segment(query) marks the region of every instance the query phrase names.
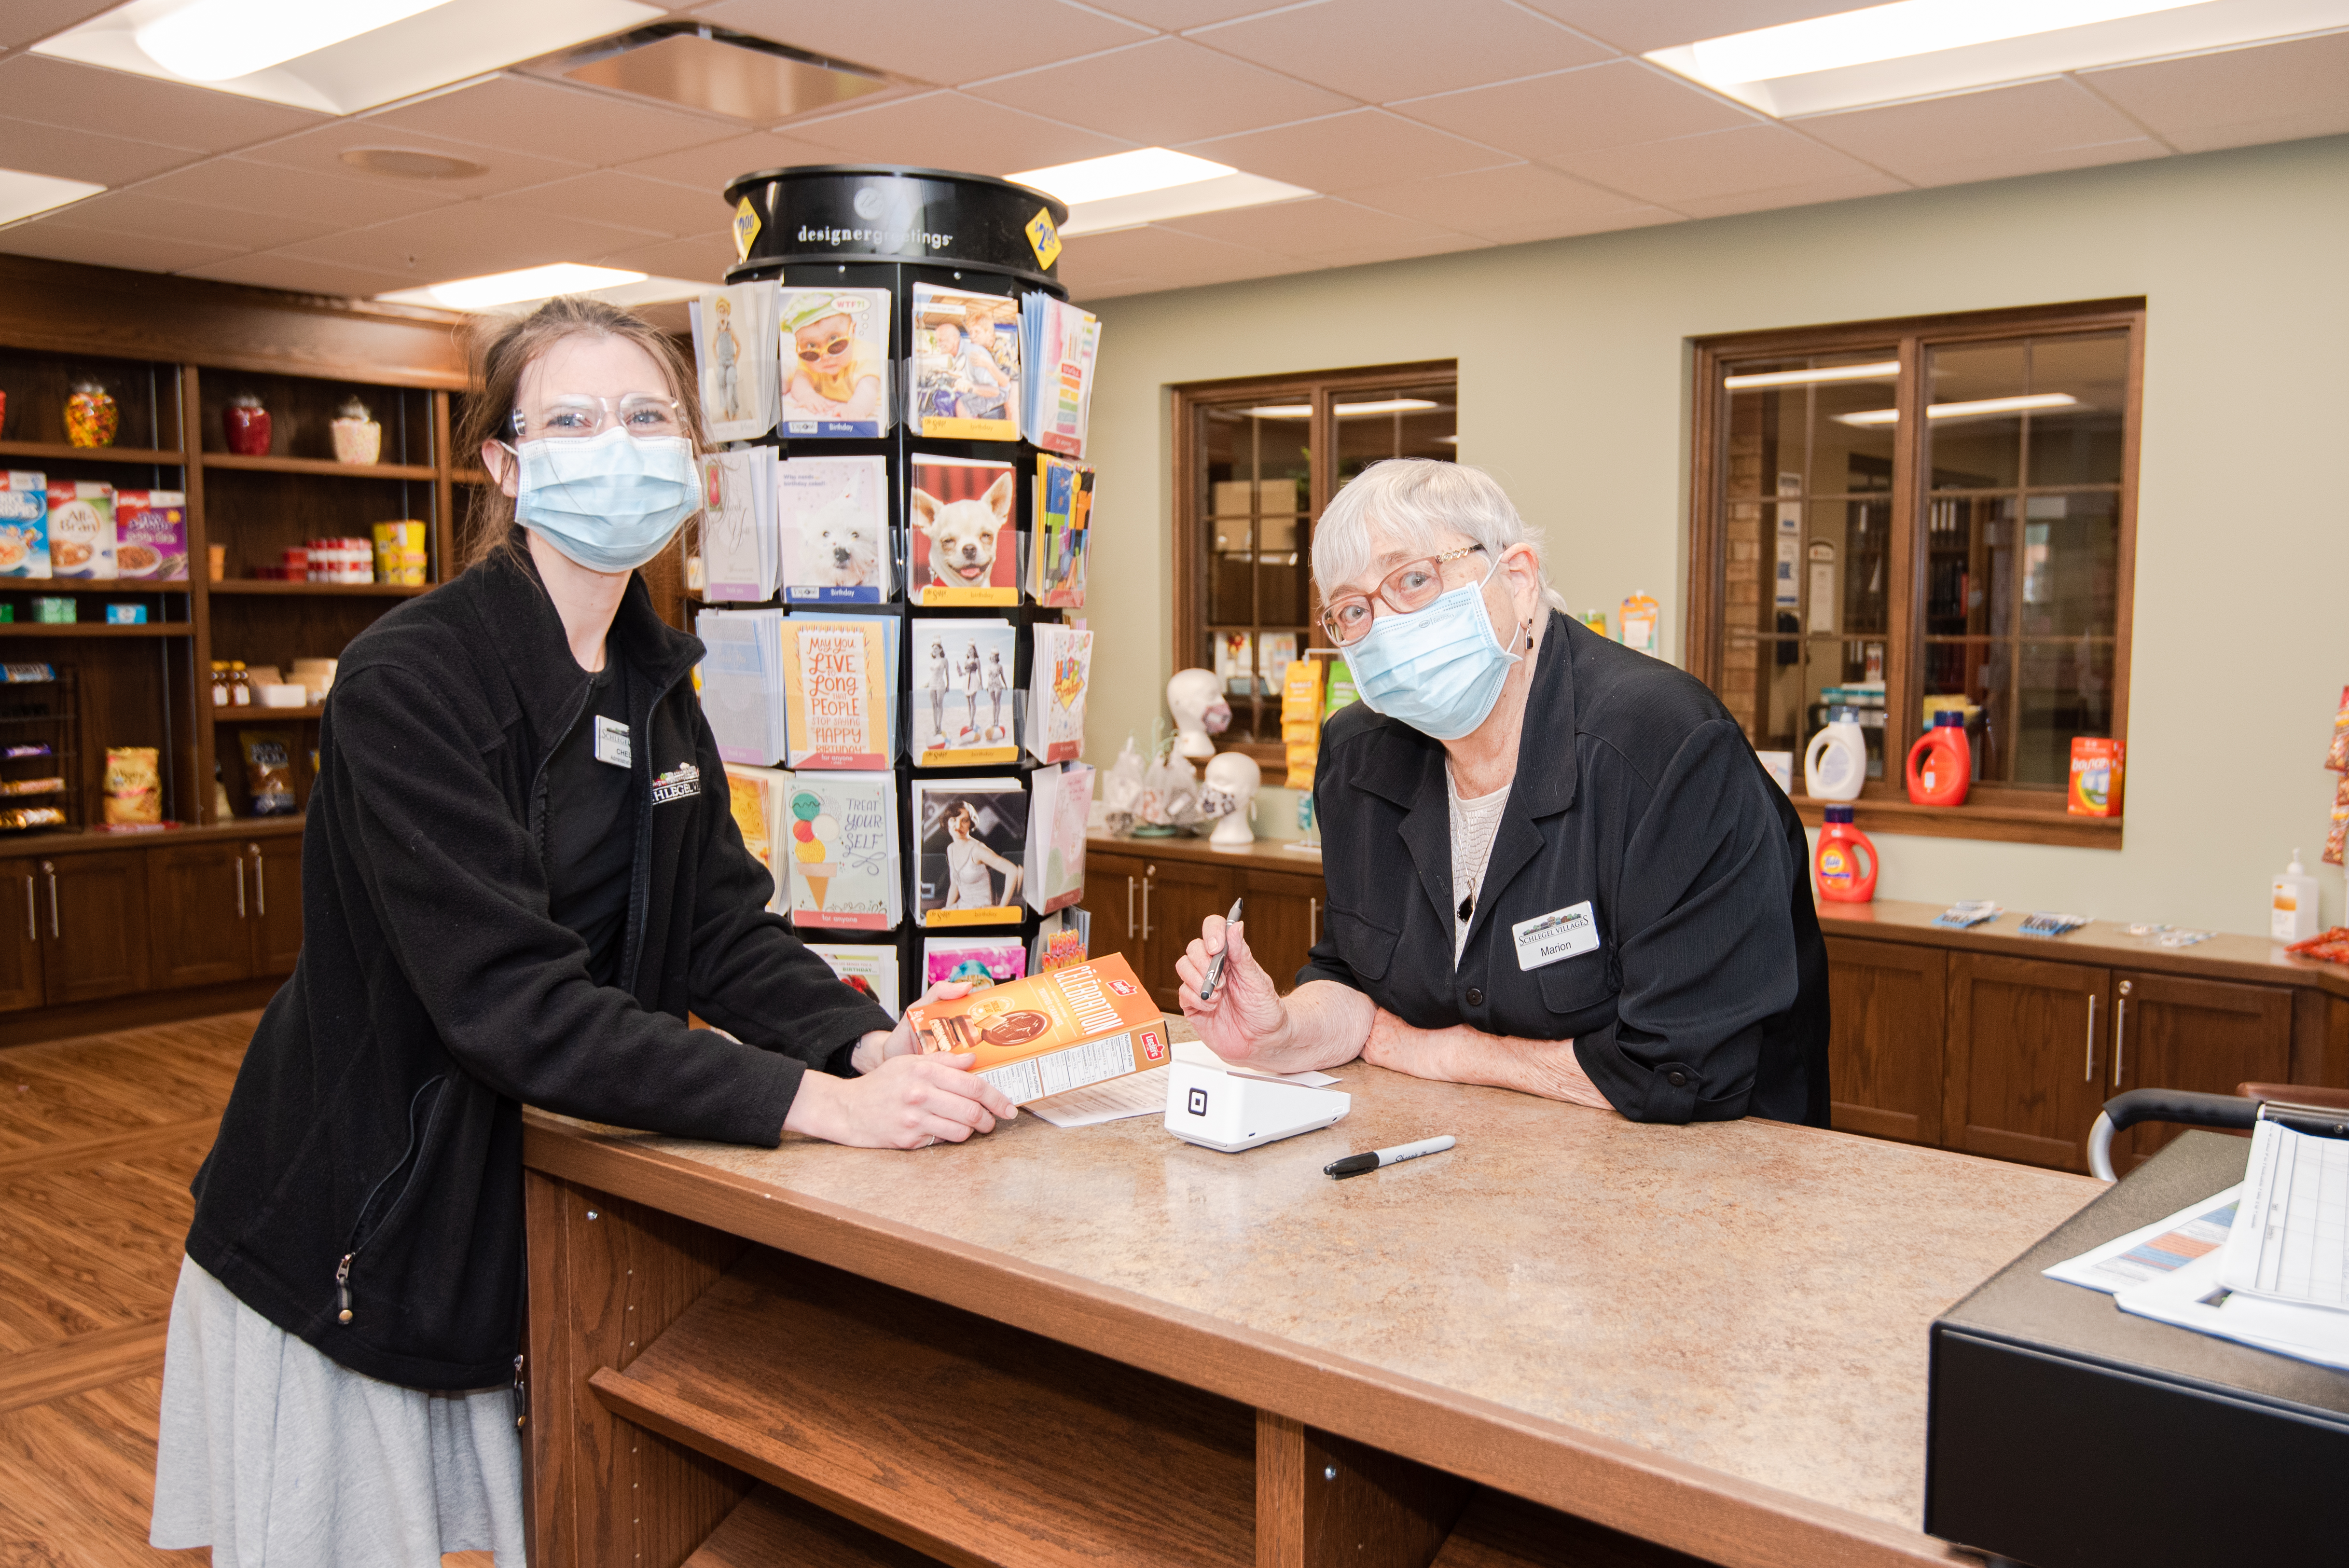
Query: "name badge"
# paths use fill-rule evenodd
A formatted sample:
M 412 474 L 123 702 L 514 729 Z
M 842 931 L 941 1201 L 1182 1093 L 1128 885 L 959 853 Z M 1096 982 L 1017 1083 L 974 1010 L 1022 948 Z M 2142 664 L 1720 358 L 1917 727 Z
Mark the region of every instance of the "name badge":
M 1529 971 L 1599 948 L 1600 943 L 1591 902 L 1587 901 L 1513 925 L 1511 929 L 1521 971 Z
M 629 726 L 598 714 L 595 718 L 595 727 L 594 750 L 595 760 L 624 769 L 633 766 Z

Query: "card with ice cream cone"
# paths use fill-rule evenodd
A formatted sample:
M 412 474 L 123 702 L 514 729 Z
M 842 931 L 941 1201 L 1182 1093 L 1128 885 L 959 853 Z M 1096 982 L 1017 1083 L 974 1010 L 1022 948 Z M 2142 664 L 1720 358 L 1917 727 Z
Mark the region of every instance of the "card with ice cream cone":
M 775 854 L 789 866 L 792 920 L 800 928 L 886 931 L 900 923 L 903 904 L 898 891 L 895 778 L 887 773 L 807 772 L 795 775 L 789 786 Z

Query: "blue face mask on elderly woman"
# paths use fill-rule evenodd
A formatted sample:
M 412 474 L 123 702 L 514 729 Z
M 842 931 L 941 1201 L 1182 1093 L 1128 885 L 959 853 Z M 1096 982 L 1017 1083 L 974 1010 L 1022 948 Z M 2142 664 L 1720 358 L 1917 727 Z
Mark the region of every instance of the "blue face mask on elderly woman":
M 511 449 L 519 461 L 515 517 L 570 560 L 591 570 L 613 573 L 630 572 L 657 556 L 702 503 L 692 448 L 671 414 L 647 432 L 631 426 L 626 405 L 625 399 L 621 418 L 589 435 L 564 434 L 561 424 Z
M 1482 591 L 1499 566 L 1497 562 L 1482 581 L 1444 593 L 1423 608 L 1407 614 L 1382 608 L 1367 634 L 1342 650 L 1360 697 L 1369 707 L 1439 740 L 1460 739 L 1481 726 L 1495 706 L 1510 668 L 1521 656 L 1498 644 Z

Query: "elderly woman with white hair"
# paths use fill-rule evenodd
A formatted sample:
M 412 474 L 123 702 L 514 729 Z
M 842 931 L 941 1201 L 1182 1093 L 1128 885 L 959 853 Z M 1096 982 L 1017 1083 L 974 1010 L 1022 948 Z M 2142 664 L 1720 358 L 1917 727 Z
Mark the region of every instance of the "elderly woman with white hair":
M 1340 491 L 1316 529 L 1311 559 L 1324 631 L 1347 658 L 1361 700 L 1328 721 L 1314 785 L 1329 900 L 1323 936 L 1286 996 L 1249 954 L 1244 926 L 1210 917 L 1178 965 L 1183 1009 L 1224 1058 L 1287 1073 L 1363 1060 L 1432 1079 L 1503 1087 L 1662 1123 L 1765 1116 L 1825 1127 L 1828 1121 L 1826 960 L 1805 872 L 1808 850 L 1800 820 L 1720 701 L 1686 672 L 1597 635 L 1572 619 L 1545 579 L 1539 544 L 1498 485 L 1478 469 L 1421 459 L 1377 463 Z M 1224 978 L 1206 1002 L 1197 991 L 1212 956 L 1229 946 Z

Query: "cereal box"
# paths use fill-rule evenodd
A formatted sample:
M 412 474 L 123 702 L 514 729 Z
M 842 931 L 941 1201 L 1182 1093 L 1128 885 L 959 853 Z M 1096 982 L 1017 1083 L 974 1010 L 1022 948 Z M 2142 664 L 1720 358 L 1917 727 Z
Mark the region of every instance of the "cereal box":
M 168 490 L 120 490 L 115 496 L 116 562 L 119 578 L 181 582 L 189 578 L 185 494 Z
M 0 475 L 0 577 L 49 578 L 50 565 L 47 528 L 47 480 L 42 473 L 14 471 Z
M 2075 737 L 2072 742 L 2067 810 L 2070 814 L 2100 817 L 2117 817 L 2122 814 L 2125 770 L 2125 742 L 2103 738 Z
M 1172 1059 L 1165 1021 L 1121 954 L 1113 954 L 977 991 L 959 998 L 919 1003 L 905 1011 L 924 1052 L 968 1053 L 974 1057 L 972 1068 L 1018 1105 L 1162 1065 Z
M 53 480 L 47 489 L 49 556 L 54 577 L 68 579 L 114 579 L 117 575 L 116 541 L 114 513 L 115 497 L 112 486 L 104 482 Z

